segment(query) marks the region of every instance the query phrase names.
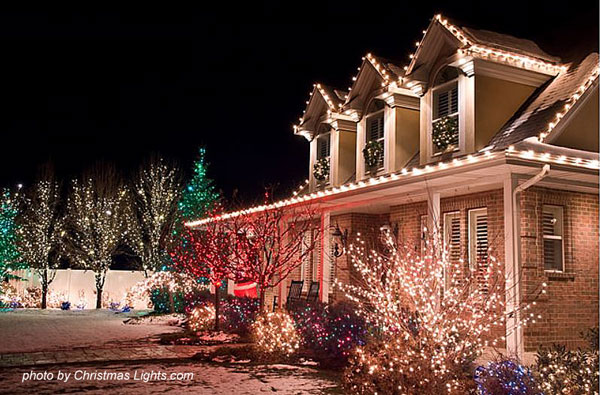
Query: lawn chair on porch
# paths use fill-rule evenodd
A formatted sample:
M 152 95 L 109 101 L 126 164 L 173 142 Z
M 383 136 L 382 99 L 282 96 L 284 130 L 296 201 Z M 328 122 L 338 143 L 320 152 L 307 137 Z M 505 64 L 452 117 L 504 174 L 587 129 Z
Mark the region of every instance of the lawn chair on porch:
M 292 281 L 289 289 L 287 298 L 286 303 L 286 308 L 289 310 L 293 308 L 298 306 L 298 305 L 302 300 L 302 293 L 303 285 L 304 281 L 300 280 L 301 281 Z
M 306 302 L 310 304 L 315 303 L 318 301 L 320 287 L 320 283 L 316 281 L 312 281 L 310 285 L 308 293 L 306 298 Z

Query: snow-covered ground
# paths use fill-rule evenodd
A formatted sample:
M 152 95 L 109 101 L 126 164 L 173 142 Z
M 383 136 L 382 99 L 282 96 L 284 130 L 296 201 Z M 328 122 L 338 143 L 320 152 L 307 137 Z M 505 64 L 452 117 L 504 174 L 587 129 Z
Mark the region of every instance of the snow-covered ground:
M 119 314 L 106 310 L 74 310 L 70 311 L 26 309 L 18 309 L 10 312 L 0 312 L 0 354 L 10 353 L 42 351 L 52 351 L 70 349 L 77 347 L 108 347 L 107 343 L 131 341 L 146 338 L 163 333 L 177 331 L 182 329 L 165 324 L 157 325 L 152 323 L 136 325 L 124 325 L 123 320 L 136 314 Z
M 177 362 L 168 363 L 89 365 L 62 367 L 55 366 L 44 369 L 15 369 L 0 372 L 0 393 L 76 393 L 85 391 L 92 394 L 111 393 L 169 393 L 182 394 L 186 393 L 209 394 L 255 394 L 264 393 L 291 394 L 322 394 L 341 393 L 337 383 L 333 378 L 324 376 L 312 368 L 285 365 L 261 366 L 223 366 L 214 364 Z M 82 378 L 83 372 L 90 374 L 96 372 L 112 374 L 129 374 L 129 380 L 113 378 L 106 380 L 99 379 L 77 380 L 76 377 Z M 24 375 L 30 375 L 32 371 L 55 375 L 53 380 L 23 380 Z M 57 380 L 58 370 L 71 374 L 66 382 Z M 145 383 L 142 377 L 153 379 Z

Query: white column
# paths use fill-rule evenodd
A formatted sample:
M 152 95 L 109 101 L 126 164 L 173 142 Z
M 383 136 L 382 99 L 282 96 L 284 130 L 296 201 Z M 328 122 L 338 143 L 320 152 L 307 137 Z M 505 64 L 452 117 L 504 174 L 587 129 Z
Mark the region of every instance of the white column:
M 321 302 L 328 303 L 329 290 L 331 286 L 330 281 L 330 277 L 331 267 L 330 263 L 332 258 L 331 255 L 331 233 L 330 229 L 331 225 L 331 221 L 330 212 L 324 212 L 322 215 L 322 241 L 321 245 L 322 249 L 321 262 L 322 267 L 321 274 L 322 272 L 321 291 Z
M 523 339 L 523 328 L 519 326 L 520 320 L 520 314 L 518 310 L 521 298 L 519 278 L 520 280 L 520 203 L 515 197 L 514 191 L 519 181 L 513 176 L 510 173 L 504 181 L 503 187 L 505 242 L 505 274 L 506 312 L 507 316 L 506 325 L 507 335 L 506 344 L 508 355 L 522 359 L 524 350 Z

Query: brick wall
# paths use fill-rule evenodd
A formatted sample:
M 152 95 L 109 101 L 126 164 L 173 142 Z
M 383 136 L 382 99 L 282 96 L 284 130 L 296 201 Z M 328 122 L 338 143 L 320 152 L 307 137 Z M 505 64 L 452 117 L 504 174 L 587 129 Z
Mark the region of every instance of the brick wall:
M 547 283 L 547 294 L 536 301 L 537 305 L 536 314 L 541 314 L 542 319 L 525 329 L 525 351 L 535 351 L 539 346 L 560 343 L 572 348 L 585 345 L 578 333 L 598 324 L 598 274 L 599 257 L 598 210 L 598 195 L 569 192 L 539 188 L 532 188 L 521 194 L 521 230 L 524 297 L 530 299 L 536 294 L 543 282 Z M 542 221 L 542 208 L 544 204 L 562 206 L 564 215 L 564 274 L 552 274 L 544 271 Z

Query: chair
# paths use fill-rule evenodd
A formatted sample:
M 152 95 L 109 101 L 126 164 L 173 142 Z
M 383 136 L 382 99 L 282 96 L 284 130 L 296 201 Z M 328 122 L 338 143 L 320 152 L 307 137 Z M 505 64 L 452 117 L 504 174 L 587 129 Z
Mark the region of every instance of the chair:
M 288 310 L 298 304 L 301 300 L 301 295 L 304 281 L 291 281 L 291 284 L 288 293 L 286 304 Z
M 320 283 L 315 281 L 312 281 L 310 285 L 308 293 L 306 299 L 307 303 L 316 303 L 318 300 L 320 287 Z

